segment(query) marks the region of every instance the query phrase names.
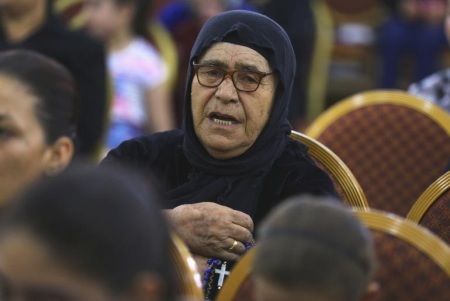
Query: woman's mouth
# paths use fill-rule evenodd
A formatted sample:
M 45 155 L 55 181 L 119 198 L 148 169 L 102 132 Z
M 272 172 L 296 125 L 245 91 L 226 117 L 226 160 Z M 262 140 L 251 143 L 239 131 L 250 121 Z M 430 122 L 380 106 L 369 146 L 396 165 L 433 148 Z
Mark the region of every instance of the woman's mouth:
M 225 114 L 221 114 L 216 112 L 209 114 L 209 119 L 213 122 L 220 125 L 229 126 L 239 123 L 233 116 Z

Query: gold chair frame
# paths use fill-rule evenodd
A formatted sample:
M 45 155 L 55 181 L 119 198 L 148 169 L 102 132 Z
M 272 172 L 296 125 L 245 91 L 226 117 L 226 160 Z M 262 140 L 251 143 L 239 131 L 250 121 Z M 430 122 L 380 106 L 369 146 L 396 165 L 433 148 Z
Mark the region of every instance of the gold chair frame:
M 438 237 L 428 230 L 413 222 L 390 213 L 377 210 L 364 210 L 364 211 L 354 208 L 353 210 L 357 217 L 370 229 L 375 230 L 392 235 L 408 243 L 418 249 L 433 261 L 450 277 L 450 247 Z
M 294 139 L 300 141 L 308 147 L 308 154 L 328 169 L 334 176 L 343 189 L 347 197 L 349 203 L 353 206 L 363 208 L 368 208 L 369 206 L 367 200 L 361 187 L 356 179 L 350 170 L 346 165 L 336 154 L 323 144 L 312 138 L 304 134 L 292 130 L 290 137 Z
M 396 105 L 406 107 L 424 114 L 429 118 L 441 126 L 450 137 L 450 115 L 445 111 L 436 105 L 428 101 L 403 91 L 399 90 L 373 90 L 356 94 L 342 100 L 318 116 L 305 131 L 305 134 L 315 139 L 316 139 L 333 123 L 340 118 L 351 112 L 363 107 L 386 104 Z
M 445 192 L 450 189 L 450 171 L 448 171 L 429 186 L 421 195 L 411 208 L 408 213 L 406 218 L 414 222 L 419 223 L 427 211 L 436 200 Z
M 173 261 L 174 275 L 177 278 L 180 292 L 178 297 L 182 300 L 199 301 L 203 301 L 204 299 L 201 277 L 197 269 L 196 263 L 190 252 L 185 244 L 178 235 L 172 233 L 172 238 L 170 248 L 170 256 Z

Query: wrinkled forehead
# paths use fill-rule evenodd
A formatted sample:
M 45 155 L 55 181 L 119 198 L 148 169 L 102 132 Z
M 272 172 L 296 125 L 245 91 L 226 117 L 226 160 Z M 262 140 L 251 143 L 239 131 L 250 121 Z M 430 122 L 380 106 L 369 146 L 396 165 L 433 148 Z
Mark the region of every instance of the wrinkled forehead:
M 254 71 L 262 71 L 266 72 L 271 70 L 271 67 L 267 59 L 255 50 L 251 48 L 244 46 L 226 42 L 219 42 L 214 44 L 203 53 L 197 61 L 198 63 L 214 65 L 226 69 L 234 69 Z

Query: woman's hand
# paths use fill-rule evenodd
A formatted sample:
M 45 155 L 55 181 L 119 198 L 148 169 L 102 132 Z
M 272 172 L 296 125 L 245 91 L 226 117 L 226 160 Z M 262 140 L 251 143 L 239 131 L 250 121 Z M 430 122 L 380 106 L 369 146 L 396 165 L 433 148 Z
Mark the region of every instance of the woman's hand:
M 251 218 L 246 214 L 218 204 L 210 202 L 203 202 L 194 204 L 182 205 L 170 210 L 165 210 L 170 222 L 177 233 L 189 247 L 192 252 L 207 257 L 217 257 L 226 260 L 238 260 L 245 251 L 245 244 L 252 242 L 253 222 Z

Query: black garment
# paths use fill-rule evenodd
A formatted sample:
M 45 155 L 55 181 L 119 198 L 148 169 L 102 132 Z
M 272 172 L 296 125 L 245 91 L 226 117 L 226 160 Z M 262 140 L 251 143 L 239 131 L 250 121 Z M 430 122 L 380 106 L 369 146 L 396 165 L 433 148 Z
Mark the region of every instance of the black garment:
M 287 0 L 271 0 L 261 8 L 261 12 L 271 18 L 283 27 L 289 36 L 294 50 L 297 63 L 296 65 L 295 82 L 289 108 L 289 120 L 293 122 L 302 120 L 306 118 L 306 114 L 308 101 L 308 86 L 310 75 L 316 36 L 316 22 L 312 9 L 310 0 L 295 1 Z
M 166 208 L 170 209 L 180 205 L 177 200 L 170 199 L 175 190 L 188 190 L 186 191 L 177 191 L 181 194 L 191 194 L 189 187 L 185 183 L 192 183 L 191 186 L 197 189 L 203 185 L 208 185 L 203 175 L 190 164 L 183 150 L 183 133 L 180 129 L 167 132 L 158 133 L 145 137 L 137 138 L 124 142 L 117 148 L 111 151 L 101 164 L 106 165 L 120 164 L 136 170 L 158 180 L 161 184 Z M 314 164 L 310 157 L 306 154 L 307 148 L 299 142 L 289 139 L 286 146 L 281 155 L 275 162 L 268 174 L 261 178 L 261 184 L 257 187 L 250 186 L 246 188 L 252 190 L 261 189 L 258 194 L 257 207 L 256 211 L 251 215 L 256 227 L 272 208 L 288 197 L 304 193 L 337 196 L 334 188 L 328 176 Z M 220 192 L 213 198 L 204 197 L 201 195 L 185 202 L 187 204 L 208 201 L 214 201 L 221 203 L 218 199 Z M 239 198 L 238 202 L 245 203 L 245 198 Z M 203 193 L 208 196 L 209 191 Z
M 89 37 L 83 33 L 69 30 L 63 23 L 50 13 L 44 25 L 24 40 L 15 44 L 8 42 L 4 33 L 0 25 L 0 51 L 15 49 L 26 49 L 35 51 L 54 59 L 60 63 L 68 69 L 74 78 L 79 88 L 80 100 L 78 111 L 77 131 L 79 146 L 77 153 L 83 157 L 93 155 L 101 140 L 106 122 L 107 111 L 106 74 L 106 69 L 105 54 L 103 46 L 98 42 Z

